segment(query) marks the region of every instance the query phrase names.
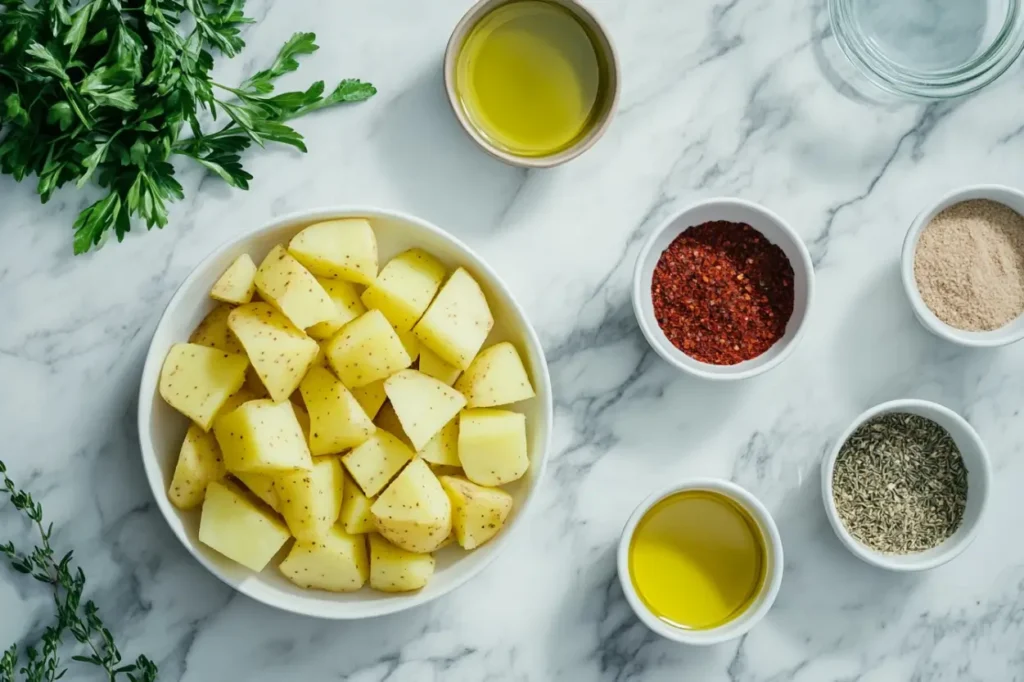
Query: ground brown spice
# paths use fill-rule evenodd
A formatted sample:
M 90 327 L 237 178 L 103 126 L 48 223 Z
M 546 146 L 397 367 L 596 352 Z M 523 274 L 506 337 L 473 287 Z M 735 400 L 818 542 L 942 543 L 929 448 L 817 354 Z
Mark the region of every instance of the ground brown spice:
M 967 200 L 945 209 L 929 222 L 920 235 L 914 258 L 914 273 L 918 289 L 924 302 L 940 320 L 956 328 L 968 331 L 989 331 L 1003 326 L 1024 312 L 1024 217 L 1007 206 L 988 200 Z
M 760 356 L 783 336 L 794 307 L 793 268 L 782 250 L 749 225 L 724 221 L 713 221 L 689 228 L 678 236 L 661 255 L 654 271 L 652 286 L 653 307 L 658 324 L 672 344 L 696 360 L 717 365 L 732 365 Z

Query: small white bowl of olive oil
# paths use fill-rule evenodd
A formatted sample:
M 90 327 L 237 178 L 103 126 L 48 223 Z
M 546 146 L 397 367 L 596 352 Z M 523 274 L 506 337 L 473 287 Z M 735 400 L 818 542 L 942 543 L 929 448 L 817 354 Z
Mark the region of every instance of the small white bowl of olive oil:
M 619 91 L 618 63 L 610 37 L 593 13 L 574 0 L 481 0 L 468 11 L 454 30 L 445 54 L 444 77 L 448 99 L 461 126 L 483 149 L 500 160 L 518 166 L 538 168 L 562 164 L 587 150 L 600 138 L 612 119 Z
M 619 581 L 631 607 L 645 625 L 664 638 L 691 645 L 712 645 L 743 636 L 763 618 L 776 599 L 783 575 L 783 547 L 776 524 L 765 506 L 747 490 L 729 481 L 709 478 L 688 480 L 656 492 L 641 503 L 628 520 L 621 536 L 617 557 Z

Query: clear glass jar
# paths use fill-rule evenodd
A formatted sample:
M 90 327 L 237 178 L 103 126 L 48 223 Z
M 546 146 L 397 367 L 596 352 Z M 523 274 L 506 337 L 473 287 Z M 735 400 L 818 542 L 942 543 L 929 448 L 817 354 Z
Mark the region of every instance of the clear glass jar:
M 943 99 L 965 95 L 984 87 L 1005 72 L 1024 50 L 1024 17 L 1020 0 L 829 0 L 830 18 L 834 35 L 843 53 L 864 76 L 876 86 L 892 94 L 918 99 Z

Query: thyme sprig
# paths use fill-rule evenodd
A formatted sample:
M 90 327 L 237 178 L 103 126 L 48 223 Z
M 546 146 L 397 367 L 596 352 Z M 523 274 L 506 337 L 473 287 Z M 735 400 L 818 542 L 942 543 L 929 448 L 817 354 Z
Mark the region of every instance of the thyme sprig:
M 42 504 L 35 501 L 29 493 L 20 489 L 7 474 L 6 466 L 0 460 L 0 474 L 3 478 L 0 494 L 5 494 L 13 505 L 37 530 L 40 541 L 29 553 L 20 552 L 11 540 L 0 546 L 0 552 L 8 558 L 11 568 L 51 587 L 56 615 L 55 622 L 45 628 L 37 644 L 26 647 L 23 661 L 17 644 L 11 645 L 0 657 L 0 682 L 52 682 L 62 678 L 67 671 L 60 658 L 60 647 L 68 631 L 81 646 L 86 653 L 72 656 L 73 660 L 99 667 L 105 672 L 109 682 L 125 678 L 130 682 L 153 682 L 157 676 L 157 666 L 143 654 L 132 663 L 125 664 L 111 632 L 104 624 L 95 603 L 90 600 L 81 602 L 87 580 L 83 571 L 72 563 L 73 554 L 70 550 L 59 559 L 51 543 L 53 525 L 45 523 Z

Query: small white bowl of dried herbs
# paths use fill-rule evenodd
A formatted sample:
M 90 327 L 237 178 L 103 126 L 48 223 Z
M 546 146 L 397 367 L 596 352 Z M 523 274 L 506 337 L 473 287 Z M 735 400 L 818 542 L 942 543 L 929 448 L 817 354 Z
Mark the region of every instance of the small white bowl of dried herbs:
M 923 400 L 906 399 L 883 403 L 861 414 L 838 440 L 822 464 L 822 493 L 826 514 L 837 536 L 853 554 L 870 564 L 890 570 L 904 572 L 926 570 L 944 564 L 963 552 L 975 537 L 987 505 L 991 483 L 991 469 L 988 454 L 978 434 L 963 417 L 941 405 Z

